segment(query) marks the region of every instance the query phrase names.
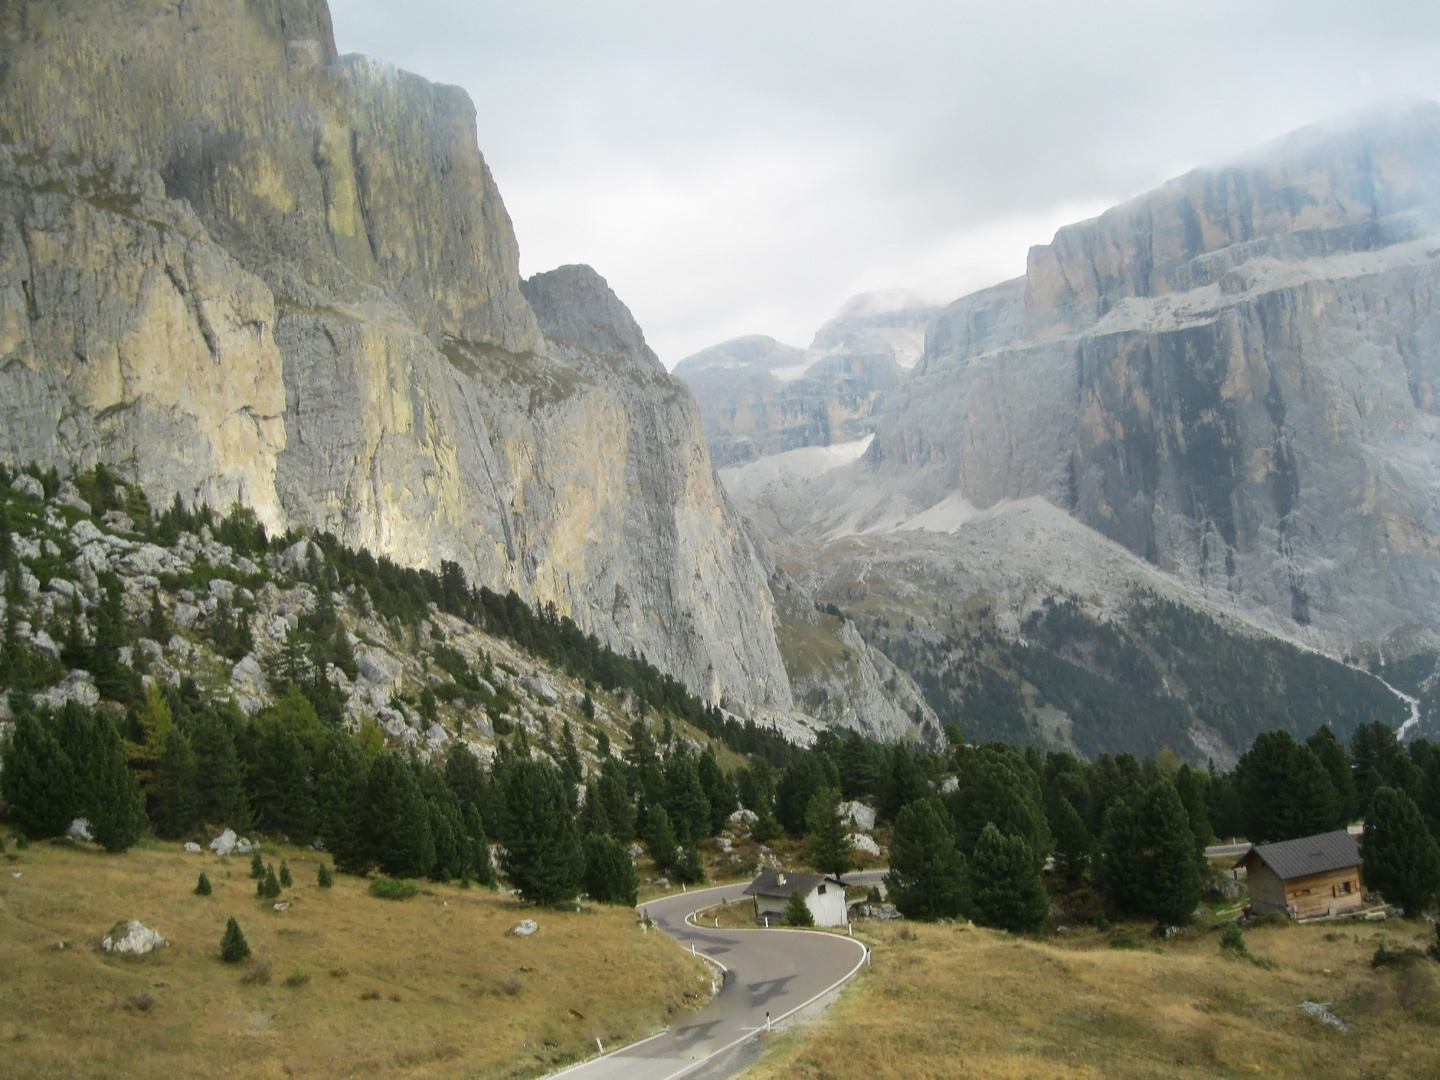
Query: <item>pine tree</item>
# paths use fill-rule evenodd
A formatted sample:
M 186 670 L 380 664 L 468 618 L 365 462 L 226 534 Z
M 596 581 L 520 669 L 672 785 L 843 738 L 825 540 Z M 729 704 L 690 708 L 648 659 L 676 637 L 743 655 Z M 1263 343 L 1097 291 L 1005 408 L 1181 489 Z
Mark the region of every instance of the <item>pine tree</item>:
M 655 806 L 649 815 L 650 832 L 647 839 L 649 853 L 657 869 L 663 872 L 671 870 L 677 861 L 679 851 L 668 813 L 663 806 Z
M 322 862 L 318 867 L 317 876 L 317 883 L 320 888 L 327 889 L 333 887 L 334 881 L 334 877 L 328 865 Z
M 1094 841 L 1081 817 L 1067 797 L 1059 796 L 1057 804 L 1057 809 L 1050 826 L 1055 839 L 1057 860 L 1064 872 L 1067 880 L 1072 886 L 1079 883 L 1089 867 L 1094 847 Z
M 205 872 L 202 871 L 199 875 L 194 891 L 195 894 L 201 896 L 208 896 L 212 894 L 212 886 Z
M 448 752 L 445 765 L 445 775 L 447 783 L 459 801 L 462 813 L 467 813 L 472 805 L 483 809 L 486 801 L 488 781 L 478 759 L 463 742 L 455 741 Z
M 235 917 L 229 917 L 221 944 L 221 959 L 227 963 L 239 963 L 251 955 L 250 949 Z
M 158 596 L 158 591 L 152 590 L 151 600 L 147 620 L 147 633 L 152 640 L 162 643 L 168 642 L 173 633 L 167 616 Z
M 839 792 L 831 787 L 816 793 L 807 809 L 806 857 L 811 866 L 820 873 L 836 876 L 846 873 L 854 867 L 853 845 L 839 811 Z
M 670 876 L 678 883 L 686 885 L 703 883 L 706 879 L 706 874 L 697 849 L 693 846 L 677 849 L 677 854 L 670 868 Z
M 665 768 L 665 806 L 670 816 L 677 840 L 683 847 L 691 846 L 707 835 L 710 821 L 710 806 L 703 787 L 695 757 L 690 753 L 686 744 L 680 743 L 670 755 Z
M 1197 849 L 1187 813 L 1176 791 L 1169 781 L 1163 779 L 1150 790 L 1142 809 L 1139 833 L 1143 863 L 1142 913 L 1168 925 L 1183 925 L 1189 922 L 1201 895 L 1203 849 Z
M 466 812 L 465 831 L 465 839 L 468 846 L 468 863 L 471 873 L 476 881 L 491 888 L 497 887 L 497 880 L 491 856 L 488 838 L 478 807 L 472 804 Z
M 263 733 L 257 748 L 255 773 L 252 785 L 256 822 L 260 828 L 282 833 L 294 841 L 307 841 L 313 838 L 315 825 L 315 805 L 309 753 L 298 737 L 283 723 L 271 722 Z
M 634 906 L 637 900 L 638 882 L 633 863 L 624 846 L 609 835 L 590 835 L 585 838 L 584 847 L 585 860 L 584 881 L 585 890 L 591 899 L 600 903 Z
M 321 752 L 316 780 L 318 825 L 320 834 L 339 871 L 364 876 L 375 863 L 366 829 L 367 767 L 363 753 L 355 739 L 341 731 L 331 735 Z
M 1328 725 L 1323 725 L 1305 741 L 1325 768 L 1336 794 L 1336 816 L 1333 823 L 1335 829 L 1345 828 L 1354 818 L 1357 812 L 1357 795 L 1350 756 Z
M 1426 827 L 1421 812 L 1407 793 L 1382 784 L 1370 797 L 1361 847 L 1365 884 L 1390 902 L 1403 908 L 1407 918 L 1418 919 L 1432 905 L 1440 885 L 1440 848 Z
M 581 836 L 602 835 L 612 835 L 612 829 L 596 781 L 592 779 L 585 787 L 585 795 L 581 809 L 579 821 Z
M 249 877 L 254 880 L 263 880 L 265 869 L 265 865 L 260 852 L 257 848 L 252 854 L 249 872 Z
M 811 927 L 815 925 L 813 915 L 809 909 L 802 894 L 797 890 L 791 893 L 787 901 L 784 917 L 786 925 L 792 927 Z
M 978 838 L 970 864 L 970 901 L 974 920 L 977 924 L 1015 932 L 1036 932 L 1043 927 L 1049 908 L 1049 903 L 1029 845 L 1024 837 L 1004 834 L 992 823 L 987 825 Z
M 502 776 L 505 828 L 502 866 L 509 882 L 527 902 L 546 904 L 574 898 L 582 883 L 584 859 L 564 783 L 558 771 L 543 761 L 518 760 L 506 768 Z
M 426 794 L 430 829 L 434 846 L 434 860 L 428 874 L 433 881 L 446 882 L 455 878 L 469 878 L 472 872 L 469 859 L 470 851 L 465 842 L 465 825 L 459 803 L 438 772 L 427 769 L 428 782 L 421 785 Z
M 428 806 L 413 771 L 401 758 L 388 751 L 377 756 L 369 771 L 366 804 L 366 824 L 376 863 L 383 872 L 394 877 L 422 877 L 430 870 L 434 862 L 434 842 L 430 831 Z
M 257 896 L 263 899 L 273 899 L 279 896 L 281 892 L 281 886 L 273 865 L 267 865 L 263 878 L 257 884 Z
M 95 841 L 112 853 L 124 851 L 134 844 L 146 827 L 145 796 L 138 779 L 127 763 L 120 738 L 109 718 L 98 714 L 92 726 L 92 739 L 88 752 L 88 777 L 89 797 L 86 809 Z
M 607 758 L 602 765 L 601 774 L 596 784 L 597 792 L 604 807 L 606 819 L 609 823 L 611 835 L 621 842 L 627 844 L 636 837 L 636 816 L 633 798 L 627 788 L 624 777 L 624 764 L 616 758 Z
M 103 595 L 95 610 L 95 630 L 91 651 L 90 670 L 102 697 L 128 705 L 137 695 L 139 676 L 119 663 L 119 649 L 127 643 L 127 635 L 124 624 L 123 603 L 124 588 L 119 576 L 112 571 L 100 571 L 98 576 Z
M 27 709 L 17 715 L 11 736 L 3 745 L 3 766 L 0 770 L 0 789 L 12 819 L 22 834 L 36 840 L 64 834 L 79 808 L 71 802 L 78 785 L 71 760 L 53 735 L 49 714 L 39 714 Z
M 561 765 L 566 781 L 572 788 L 582 782 L 584 774 L 581 756 L 569 720 L 565 718 L 562 727 Z
M 294 883 L 292 875 L 286 860 L 282 859 L 278 877 L 281 888 L 286 889 L 292 888 Z
M 209 712 L 199 715 L 191 732 L 191 748 L 196 762 L 196 783 L 201 821 L 213 825 L 230 827 L 238 831 L 246 831 L 250 824 L 250 815 L 244 789 L 240 762 L 233 739 L 223 719 Z
M 172 726 L 166 736 L 164 751 L 159 763 L 159 780 L 155 801 L 154 824 L 157 835 L 170 839 L 181 837 L 200 824 L 196 762 L 188 742 L 177 726 Z
M 896 822 L 890 855 L 891 870 L 886 879 L 887 890 L 899 910 L 906 918 L 926 920 L 959 916 L 965 903 L 966 860 L 956 847 L 946 812 L 936 799 L 912 801 L 902 809 Z
M 738 798 L 734 783 L 721 767 L 713 745 L 707 745 L 700 757 L 697 766 L 701 784 L 709 805 L 708 835 L 717 835 L 727 826 L 729 815 L 737 809 Z

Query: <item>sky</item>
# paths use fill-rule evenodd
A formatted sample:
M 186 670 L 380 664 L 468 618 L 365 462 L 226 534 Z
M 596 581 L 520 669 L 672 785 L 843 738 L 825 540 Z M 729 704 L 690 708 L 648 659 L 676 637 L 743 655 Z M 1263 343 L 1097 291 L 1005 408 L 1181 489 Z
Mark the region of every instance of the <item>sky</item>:
M 462 86 L 476 103 L 478 138 L 515 226 L 524 276 L 577 261 L 595 267 L 632 311 L 667 367 L 711 344 L 757 332 L 800 346 L 853 294 L 892 289 L 926 302 L 944 302 L 1023 273 L 1028 246 L 1195 166 L 1223 161 L 1293 129 L 1393 101 L 1440 98 L 1440 3 L 1391 0 L 1186 0 L 968 3 L 957 0 L 827 0 L 329 0 L 339 49 L 377 56 L 430 79 Z

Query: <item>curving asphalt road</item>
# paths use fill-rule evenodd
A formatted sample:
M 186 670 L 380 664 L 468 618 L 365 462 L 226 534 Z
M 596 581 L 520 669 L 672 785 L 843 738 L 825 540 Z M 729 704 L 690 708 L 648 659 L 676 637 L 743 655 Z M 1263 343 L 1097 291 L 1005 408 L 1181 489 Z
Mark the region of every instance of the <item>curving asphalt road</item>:
M 725 900 L 740 901 L 747 882 L 665 897 L 640 905 L 657 927 L 683 946 L 711 959 L 725 971 L 722 991 L 701 1009 L 678 1020 L 676 1026 L 640 1042 L 555 1074 L 568 1080 L 673 1080 L 764 1030 L 768 1019 L 773 1025 L 850 978 L 865 961 L 866 949 L 860 942 L 832 934 L 780 929 L 707 929 L 686 922 L 687 915 Z M 883 877 L 882 873 L 848 875 L 847 882 L 869 884 Z

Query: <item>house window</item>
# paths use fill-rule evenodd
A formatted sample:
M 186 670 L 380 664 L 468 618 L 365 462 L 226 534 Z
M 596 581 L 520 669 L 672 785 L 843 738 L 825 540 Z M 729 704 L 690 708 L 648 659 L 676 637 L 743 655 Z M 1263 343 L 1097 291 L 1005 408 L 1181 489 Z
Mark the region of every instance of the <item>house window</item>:
M 1349 895 L 1352 891 L 1352 881 L 1346 880 L 1340 884 L 1340 895 Z
M 818 893 L 822 895 L 826 894 L 826 885 L 822 884 L 818 886 Z

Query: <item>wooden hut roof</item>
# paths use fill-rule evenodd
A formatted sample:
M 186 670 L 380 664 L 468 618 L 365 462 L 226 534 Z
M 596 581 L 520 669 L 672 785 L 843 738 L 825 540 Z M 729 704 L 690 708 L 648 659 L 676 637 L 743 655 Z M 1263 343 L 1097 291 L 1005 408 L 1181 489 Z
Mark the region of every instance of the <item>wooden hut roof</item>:
M 1362 860 L 1357 840 L 1347 831 L 1342 829 L 1318 835 L 1269 844 L 1256 845 L 1236 865 L 1245 864 L 1252 858 L 1258 858 L 1283 881 L 1362 865 Z

